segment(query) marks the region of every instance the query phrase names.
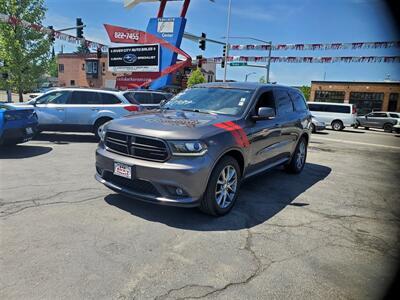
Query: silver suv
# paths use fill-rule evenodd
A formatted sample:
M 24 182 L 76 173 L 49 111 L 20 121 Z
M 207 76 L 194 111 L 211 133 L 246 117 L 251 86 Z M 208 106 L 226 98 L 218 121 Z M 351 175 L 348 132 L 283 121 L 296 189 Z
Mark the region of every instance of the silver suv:
M 384 129 L 385 133 L 386 132 L 398 131 L 400 123 L 400 113 L 392 112 L 379 112 L 372 112 L 364 116 L 357 118 L 356 128 L 360 126 L 364 127 L 365 129 L 374 128 Z
M 159 108 L 160 102 L 168 100 L 170 95 L 165 93 L 153 91 L 140 90 L 136 91 L 124 91 L 126 92 L 97 89 L 72 88 L 58 88 L 29 101 L 24 105 L 34 106 L 38 116 L 39 126 L 39 131 L 69 131 L 92 132 L 97 136 L 102 125 L 110 120 L 122 117 L 131 113 L 149 109 Z
M 308 143 L 311 132 L 311 116 L 304 98 L 299 90 L 285 86 L 244 83 L 210 83 L 195 86 L 180 93 L 164 105 L 161 110 L 149 113 L 141 113 L 109 122 L 103 126 L 101 133 L 101 141 L 96 152 L 96 179 L 111 189 L 131 197 L 160 204 L 191 207 L 198 206 L 205 212 L 212 215 L 222 215 L 227 213 L 233 206 L 237 198 L 241 180 L 283 164 L 289 172 L 300 173 L 305 165 Z

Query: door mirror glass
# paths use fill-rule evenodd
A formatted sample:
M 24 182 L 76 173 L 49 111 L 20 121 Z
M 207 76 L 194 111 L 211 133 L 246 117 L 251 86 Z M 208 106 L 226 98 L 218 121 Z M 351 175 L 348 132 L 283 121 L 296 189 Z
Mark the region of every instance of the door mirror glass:
M 267 107 L 261 107 L 258 109 L 258 113 L 255 117 L 254 115 L 253 118 L 255 120 L 265 120 L 270 119 L 275 117 L 275 112 L 273 108 Z

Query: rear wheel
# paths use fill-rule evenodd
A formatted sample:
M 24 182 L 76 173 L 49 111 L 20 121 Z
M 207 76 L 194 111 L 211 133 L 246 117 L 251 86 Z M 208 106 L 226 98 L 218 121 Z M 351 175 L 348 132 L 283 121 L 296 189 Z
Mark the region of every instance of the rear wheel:
M 357 129 L 360 125 L 359 121 L 356 121 L 355 125 L 354 123 L 354 128 Z
M 333 130 L 338 131 L 342 130 L 344 128 L 343 124 L 340 120 L 337 120 L 333 121 L 331 125 L 333 129 Z
M 287 172 L 296 174 L 300 173 L 303 169 L 305 165 L 307 154 L 307 142 L 305 137 L 302 137 L 299 142 L 297 146 L 290 162 L 286 165 L 284 166 Z
M 101 127 L 103 125 L 107 122 L 113 119 L 109 118 L 103 118 L 98 120 L 97 120 L 94 125 L 93 131 L 95 135 L 96 139 L 100 139 Z
M 364 127 L 365 130 L 369 130 L 369 127 Z
M 238 196 L 238 192 L 241 180 L 240 168 L 237 161 L 232 156 L 224 156 L 217 164 L 212 172 L 204 195 L 200 204 L 200 209 L 205 213 L 215 216 L 222 216 L 229 212 L 232 208 Z
M 393 129 L 393 125 L 391 123 L 388 123 L 384 124 L 383 128 L 385 132 L 391 133 Z

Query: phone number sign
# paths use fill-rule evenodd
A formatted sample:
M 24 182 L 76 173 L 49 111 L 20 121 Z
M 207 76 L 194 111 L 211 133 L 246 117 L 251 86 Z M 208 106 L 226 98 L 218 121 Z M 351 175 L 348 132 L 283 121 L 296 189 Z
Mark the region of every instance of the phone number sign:
M 159 72 L 160 68 L 159 63 L 159 56 L 160 50 L 159 44 L 150 44 L 146 45 L 140 45 L 121 47 L 109 48 L 108 59 L 108 67 L 109 71 L 114 72 Z

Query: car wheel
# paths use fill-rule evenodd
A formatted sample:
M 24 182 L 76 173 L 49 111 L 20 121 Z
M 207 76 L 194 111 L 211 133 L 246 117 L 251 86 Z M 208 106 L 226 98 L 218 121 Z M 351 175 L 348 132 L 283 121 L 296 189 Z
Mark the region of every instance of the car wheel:
M 112 119 L 108 118 L 102 118 L 104 119 L 100 119 L 95 122 L 94 126 L 93 131 L 95 135 L 96 139 L 100 139 L 101 126 Z
M 385 123 L 387 124 L 384 124 L 383 128 L 385 132 L 391 133 L 393 129 L 393 125 L 389 123 Z
M 232 208 L 237 198 L 241 180 L 241 175 L 240 168 L 237 161 L 232 156 L 224 156 L 214 168 L 212 172 L 204 195 L 200 204 L 200 209 L 205 213 L 215 216 L 222 216 L 229 212 Z
M 333 130 L 338 131 L 342 130 L 344 127 L 342 122 L 338 120 L 334 121 L 333 121 L 331 125 L 333 129 Z
M 314 124 L 311 124 L 311 129 L 312 133 L 316 133 L 316 128 Z
M 292 157 L 291 161 L 286 165 L 285 166 L 286 171 L 290 173 L 297 174 L 301 172 L 305 166 L 307 154 L 307 143 L 306 138 L 302 137 L 298 143 Z
M 354 128 L 357 129 L 360 125 L 361 124 L 357 121 L 354 125 Z

